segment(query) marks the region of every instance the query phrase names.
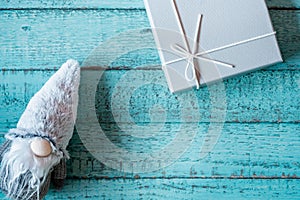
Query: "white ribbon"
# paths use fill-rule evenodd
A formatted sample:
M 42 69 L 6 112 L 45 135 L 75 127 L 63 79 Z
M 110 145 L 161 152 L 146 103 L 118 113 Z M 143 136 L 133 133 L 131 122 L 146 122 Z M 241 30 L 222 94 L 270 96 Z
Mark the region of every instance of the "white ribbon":
M 179 27 L 185 47 L 183 47 L 176 43 L 171 45 L 171 49 L 173 50 L 176 55 L 180 56 L 180 58 L 170 61 L 163 63 L 164 66 L 184 60 L 186 60 L 187 64 L 185 70 L 185 77 L 187 81 L 192 81 L 196 79 L 196 86 L 198 90 L 200 82 L 196 74 L 196 59 L 200 59 L 218 64 L 227 67 L 234 68 L 234 65 L 213 59 L 208 58 L 203 56 L 208 54 L 243 44 L 257 40 L 271 36 L 276 34 L 276 32 L 273 32 L 255 37 L 237 42 L 226 45 L 206 51 L 202 52 L 198 52 L 198 47 L 200 44 L 200 35 L 202 19 L 202 15 L 200 13 L 198 16 L 197 25 L 195 34 L 194 38 L 193 51 L 191 51 L 188 42 L 185 30 L 182 22 L 176 2 L 176 0 L 172 0 L 173 4 L 173 8 Z M 190 67 L 192 68 L 192 77 L 190 78 L 188 74 Z

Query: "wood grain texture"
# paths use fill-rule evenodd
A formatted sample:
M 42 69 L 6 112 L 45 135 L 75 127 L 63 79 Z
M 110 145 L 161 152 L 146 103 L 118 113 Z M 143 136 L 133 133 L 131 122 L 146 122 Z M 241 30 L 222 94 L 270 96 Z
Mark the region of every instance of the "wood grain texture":
M 299 9 L 300 7 L 300 2 L 296 0 L 266 0 L 266 2 L 269 8 L 274 9 L 278 8 L 293 9 Z
M 68 178 L 132 178 L 136 177 L 147 178 L 236 178 L 240 179 L 251 178 L 300 178 L 300 157 L 299 153 L 300 147 L 300 128 L 299 124 L 254 123 L 225 123 L 221 132 L 208 132 L 209 128 L 215 128 L 216 125 L 205 123 L 194 123 L 182 124 L 174 123 L 158 124 L 162 129 L 153 127 L 153 131 L 149 132 L 152 136 L 144 139 L 132 136 L 133 133 L 138 134 L 145 134 L 145 132 L 133 129 L 131 124 L 102 124 L 97 127 L 93 127 L 90 123 L 86 123 L 84 128 L 84 124 L 77 125 L 77 129 L 87 130 L 84 132 L 75 133 L 71 141 L 68 149 L 71 155 L 71 158 L 68 163 Z M 129 150 L 128 155 L 132 157 L 128 160 L 123 159 L 125 155 L 119 157 L 113 162 L 98 155 L 108 155 L 109 159 L 115 158 L 117 151 L 107 148 L 107 144 L 97 138 L 97 134 L 100 134 L 98 129 L 102 129 L 108 140 L 116 147 L 125 150 Z M 190 139 L 190 142 L 174 142 L 176 136 L 186 133 L 196 132 Z M 168 159 L 160 160 L 153 156 L 155 152 L 168 155 Z M 134 153 L 135 152 L 146 154 L 144 160 L 138 160 Z M 178 151 L 168 152 L 166 148 L 170 144 L 176 147 Z M 82 143 L 80 139 L 89 138 L 89 143 Z M 145 159 L 151 155 L 153 159 Z
M 100 48 L 103 50 L 97 52 L 99 58 L 107 58 L 109 55 L 119 51 L 115 46 L 109 45 L 110 38 L 116 39 L 118 44 L 125 47 L 130 44 L 136 44 L 136 46 L 142 46 L 139 44 L 147 42 L 148 48 L 143 50 L 128 52 L 123 52 L 123 55 L 118 59 L 106 64 L 111 67 L 121 67 L 134 68 L 138 66 L 160 65 L 157 50 L 153 49 L 155 46 L 152 34 L 149 29 L 150 25 L 145 10 L 118 10 L 115 9 L 111 10 L 24 10 L 14 10 L 0 11 L 0 69 L 55 69 L 68 58 L 73 58 L 82 62 L 91 55 L 93 49 Z M 287 10 L 271 10 L 270 12 L 274 27 L 277 32 L 278 40 L 285 62 L 267 69 L 298 69 L 300 56 L 300 22 L 300 10 L 291 11 Z M 123 33 L 130 30 L 136 30 L 136 33 L 144 37 L 129 38 Z M 122 36 L 118 35 L 123 32 Z
M 299 177 L 300 167 L 300 157 L 299 153 L 300 147 L 300 129 L 299 124 L 247 123 L 225 123 L 223 127 L 222 131 L 207 131 L 211 128 L 216 128 L 217 125 L 205 123 L 192 123 L 186 124 L 182 123 L 178 124 L 172 123 L 163 124 L 161 129 L 159 123 L 151 132 L 152 137 L 143 139 L 132 136 L 135 133 L 145 134 L 145 132 L 132 129 L 132 125 L 120 124 L 103 124 L 97 127 L 93 127 L 89 124 L 77 124 L 77 128 L 82 131 L 74 135 L 69 149 L 72 157 L 69 164 L 69 177 L 108 177 L 112 178 L 119 177 L 123 177 L 132 178 L 136 176 L 147 178 L 155 177 L 168 178 L 176 177 L 185 178 L 212 178 L 221 177 L 250 178 L 261 177 L 294 178 Z M 105 148 L 107 144 L 98 140 L 95 134 L 99 132 L 100 127 L 107 137 L 115 146 L 129 150 L 128 154 L 135 154 L 129 152 L 136 152 L 152 155 L 156 155 L 153 152 L 167 153 L 169 159 L 161 160 L 154 162 L 142 161 L 138 162 L 134 156 L 127 161 L 119 159 L 111 166 L 114 170 L 101 164 L 109 162 L 96 153 L 110 154 L 109 158 L 114 158 L 114 152 Z M 190 133 L 195 131 L 195 135 L 190 137 L 190 142 L 181 141 L 176 143 L 174 138 L 181 134 Z M 166 148 L 170 144 L 176 146 L 179 150 L 186 151 L 175 161 L 177 151 L 168 152 Z M 82 145 L 81 139 L 88 138 L 92 138 L 89 143 Z M 124 171 L 127 166 L 131 167 L 130 172 Z M 152 173 L 153 169 L 158 169 Z M 95 150 L 90 152 L 86 150 Z M 166 168 L 162 168 L 169 164 Z
M 11 0 L 1 0 L 0 5 L 0 9 L 8 8 L 12 9 L 16 9 L 21 8 L 19 9 L 42 8 L 48 8 L 52 9 L 55 8 L 59 9 L 64 8 L 82 8 L 86 9 L 91 8 L 97 9 L 102 8 L 120 8 L 124 9 L 133 8 L 143 9 L 144 7 L 143 0 L 126 0 L 122 1 L 114 0 L 104 0 L 100 1 L 94 0 L 68 0 L 62 1 L 40 0 L 23 1 Z M 283 8 L 290 9 L 299 8 L 300 4 L 298 0 L 265 0 L 269 8 Z
M 158 105 L 166 112 L 166 119 L 157 117 L 151 121 L 156 122 L 180 122 L 182 115 L 182 105 L 186 109 L 199 110 L 194 114 L 200 114 L 201 118 L 199 121 L 208 123 L 211 119 L 212 99 L 219 95 L 227 95 L 226 99 L 217 98 L 215 101 L 222 101 L 226 100 L 226 105 L 219 108 L 220 112 L 226 112 L 226 122 L 300 122 L 300 116 L 299 109 L 300 101 L 300 72 L 297 70 L 273 71 L 270 70 L 266 71 L 263 70 L 224 81 L 225 91 L 220 90 L 217 84 L 188 92 L 188 96 L 186 103 L 178 100 L 182 95 L 178 94 L 172 95 L 168 90 L 163 72 L 160 70 L 107 70 L 101 78 L 100 72 L 94 71 L 90 73 L 99 73 L 99 82 L 95 82 L 89 83 L 93 88 L 81 90 L 80 97 L 83 99 L 92 99 L 96 94 L 96 99 L 94 103 L 97 109 L 97 113 L 100 120 L 105 123 L 118 122 L 128 122 L 133 121 L 137 123 L 150 122 L 151 120 L 150 110 L 153 116 L 158 115 L 162 110 L 151 109 Z M 21 71 L 8 71 L 0 74 L 0 132 L 4 132 L 15 126 L 30 99 L 41 87 L 55 71 L 31 71 L 27 72 Z M 132 85 L 133 81 L 140 81 L 133 94 L 121 94 L 122 85 L 116 88 L 116 85 L 121 84 L 126 87 Z M 90 74 L 81 74 L 85 79 L 82 83 L 81 87 L 89 86 L 84 81 L 89 79 Z M 197 107 L 187 107 L 189 102 L 197 102 Z M 124 106 L 124 102 L 130 100 L 128 107 Z M 112 99 L 112 95 L 117 95 L 116 100 Z M 131 118 L 126 118 L 128 112 Z M 141 82 L 146 76 L 146 80 Z M 86 119 L 88 124 L 90 119 Z M 159 80 L 160 84 L 155 83 Z M 133 76 L 133 79 L 127 76 Z
M 52 188 L 44 200 L 71 199 L 96 199 L 94 200 L 111 199 L 115 200 L 124 199 L 129 199 L 133 200 L 140 199 L 168 199 L 183 200 L 187 199 L 191 200 L 206 199 L 260 199 L 288 199 L 295 200 L 300 198 L 300 193 L 299 180 L 232 180 L 225 179 L 223 180 L 206 180 L 190 179 L 186 180 L 178 179 L 152 179 L 128 180 L 119 179 L 115 180 L 68 180 L 64 188 L 60 191 L 53 190 Z M 0 194 L 0 199 L 5 200 L 4 196 Z

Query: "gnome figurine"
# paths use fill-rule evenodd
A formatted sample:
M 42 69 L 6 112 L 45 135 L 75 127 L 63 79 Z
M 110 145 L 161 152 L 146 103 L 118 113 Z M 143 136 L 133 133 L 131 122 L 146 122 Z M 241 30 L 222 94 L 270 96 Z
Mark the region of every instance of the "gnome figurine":
M 40 200 L 45 196 L 49 188 L 51 179 L 55 187 L 62 187 L 66 174 L 66 165 L 65 160 L 69 157 L 66 148 L 72 136 L 77 113 L 78 97 L 78 91 L 80 79 L 80 68 L 78 62 L 74 60 L 68 60 L 45 84 L 33 97 L 27 106 L 18 123 L 16 128 L 10 130 L 5 136 L 7 140 L 0 149 L 0 189 L 6 194 L 8 198 L 21 200 L 34 199 Z

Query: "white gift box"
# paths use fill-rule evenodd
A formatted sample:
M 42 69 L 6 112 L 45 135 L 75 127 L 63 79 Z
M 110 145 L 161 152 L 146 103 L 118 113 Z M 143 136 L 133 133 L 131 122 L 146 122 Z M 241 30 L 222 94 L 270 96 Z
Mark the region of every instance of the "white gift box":
M 212 82 L 254 70 L 282 61 L 281 55 L 279 49 L 266 5 L 264 0 L 249 0 L 245 1 L 239 0 L 144 0 L 145 5 L 162 64 L 162 68 L 166 76 L 169 87 L 171 92 L 176 92 Z

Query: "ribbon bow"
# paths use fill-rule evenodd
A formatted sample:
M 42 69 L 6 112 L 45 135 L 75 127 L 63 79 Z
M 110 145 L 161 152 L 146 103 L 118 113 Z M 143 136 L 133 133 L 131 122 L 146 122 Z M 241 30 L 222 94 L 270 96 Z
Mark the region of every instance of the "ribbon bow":
M 262 35 L 241 41 L 227 45 L 202 52 L 198 52 L 198 47 L 200 43 L 200 37 L 202 18 L 201 14 L 198 15 L 197 25 L 195 33 L 194 38 L 193 50 L 191 51 L 183 24 L 179 12 L 176 2 L 176 0 L 172 0 L 173 4 L 173 8 L 179 27 L 183 40 L 185 47 L 183 47 L 176 43 L 171 45 L 171 48 L 180 58 L 164 63 L 164 65 L 175 63 L 184 60 L 188 61 L 185 70 L 185 77 L 187 81 L 192 81 L 196 79 L 196 86 L 198 90 L 200 83 L 199 79 L 196 74 L 196 59 L 200 59 L 218 64 L 227 67 L 234 68 L 234 65 L 213 59 L 205 57 L 204 55 L 225 49 L 235 46 L 243 44 L 274 35 L 277 33 L 274 32 Z M 192 75 L 190 78 L 188 73 L 190 70 L 192 67 Z

